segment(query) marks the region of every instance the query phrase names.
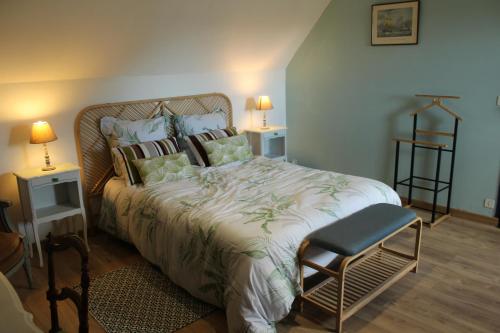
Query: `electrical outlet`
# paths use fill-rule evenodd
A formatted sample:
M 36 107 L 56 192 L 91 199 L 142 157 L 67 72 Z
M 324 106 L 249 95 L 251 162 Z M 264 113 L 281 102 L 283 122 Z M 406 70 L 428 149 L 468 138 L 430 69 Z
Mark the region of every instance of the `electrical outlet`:
M 484 200 L 484 207 L 490 209 L 494 209 L 495 204 L 495 200 L 494 199 L 490 199 L 488 198 Z

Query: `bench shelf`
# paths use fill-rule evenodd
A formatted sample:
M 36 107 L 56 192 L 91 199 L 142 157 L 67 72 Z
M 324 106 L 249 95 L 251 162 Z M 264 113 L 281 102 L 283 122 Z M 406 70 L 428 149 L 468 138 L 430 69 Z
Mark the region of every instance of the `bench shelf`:
M 400 279 L 399 278 L 417 267 L 417 260 L 405 258 L 389 252 L 383 249 L 378 249 L 358 260 L 348 267 L 346 271 L 344 283 L 343 318 L 345 320 L 351 316 L 360 308 Z M 333 315 L 337 315 L 337 308 L 338 300 L 337 296 L 338 288 L 338 279 L 331 276 L 318 285 L 305 292 L 302 296 L 302 300 L 306 301 L 318 306 Z
M 299 250 L 300 283 L 303 291 L 299 298 L 299 304 L 306 302 L 336 317 L 336 331 L 340 333 L 344 322 L 364 306 L 403 277 L 410 272 L 417 272 L 422 231 L 422 220 L 410 211 L 393 205 L 381 204 L 371 206 L 350 216 L 316 231 L 303 241 Z M 322 266 L 306 258 L 305 253 L 310 245 L 338 253 L 341 259 L 337 267 Z M 385 247 L 385 242 L 402 231 L 409 228 L 415 230 L 415 238 L 411 254 L 398 250 Z M 308 290 L 304 290 L 304 269 L 305 265 L 328 277 Z

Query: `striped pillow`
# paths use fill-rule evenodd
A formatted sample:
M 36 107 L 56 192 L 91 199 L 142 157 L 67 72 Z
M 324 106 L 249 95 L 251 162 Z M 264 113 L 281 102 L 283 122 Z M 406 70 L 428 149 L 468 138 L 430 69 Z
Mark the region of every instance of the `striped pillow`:
M 142 182 L 138 170 L 132 161 L 138 159 L 151 158 L 168 155 L 179 153 L 181 151 L 175 137 L 162 140 L 140 143 L 127 146 L 113 148 L 112 151 L 115 163 L 118 163 L 121 172 L 125 179 L 127 186 L 135 185 Z
M 235 127 L 229 127 L 225 129 L 219 129 L 213 130 L 203 133 L 188 136 L 184 137 L 198 164 L 203 167 L 210 166 L 208 155 L 203 146 L 201 142 L 205 142 L 215 140 L 226 137 L 231 137 L 237 135 L 237 131 Z

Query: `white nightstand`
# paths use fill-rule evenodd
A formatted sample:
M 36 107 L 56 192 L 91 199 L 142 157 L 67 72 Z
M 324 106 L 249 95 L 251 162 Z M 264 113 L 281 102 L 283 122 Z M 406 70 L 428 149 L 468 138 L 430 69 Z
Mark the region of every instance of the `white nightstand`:
M 87 236 L 87 225 L 80 178 L 80 167 L 69 163 L 65 164 L 57 165 L 55 170 L 47 171 L 43 171 L 39 168 L 25 170 L 13 173 L 17 177 L 17 181 L 21 205 L 25 223 L 29 221 L 32 225 L 41 267 L 43 267 L 43 259 L 38 228 L 40 224 L 46 223 L 59 220 L 76 215 L 82 214 L 84 240 L 88 249 Z
M 286 141 L 286 127 L 278 126 L 271 126 L 270 128 L 266 129 L 257 128 L 246 130 L 247 137 L 253 151 L 254 155 L 259 155 L 273 159 L 285 161 L 287 160 L 286 149 L 287 142 Z

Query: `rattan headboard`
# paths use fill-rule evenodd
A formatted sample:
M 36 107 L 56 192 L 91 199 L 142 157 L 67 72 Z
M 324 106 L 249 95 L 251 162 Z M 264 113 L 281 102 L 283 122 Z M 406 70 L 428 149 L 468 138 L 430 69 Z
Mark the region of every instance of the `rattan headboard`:
M 210 113 L 220 108 L 226 113 L 228 126 L 232 126 L 232 106 L 228 97 L 220 92 L 207 94 L 165 98 L 102 104 L 90 106 L 80 111 L 75 122 L 75 137 L 83 185 L 89 213 L 94 214 L 98 213 L 102 191 L 105 184 L 113 175 L 112 161 L 107 143 L 100 131 L 100 119 L 105 116 L 111 116 L 122 119 L 137 120 L 151 117 L 161 112 L 165 112 L 173 114 L 203 114 Z

